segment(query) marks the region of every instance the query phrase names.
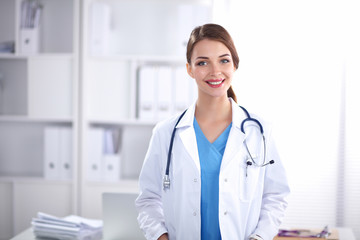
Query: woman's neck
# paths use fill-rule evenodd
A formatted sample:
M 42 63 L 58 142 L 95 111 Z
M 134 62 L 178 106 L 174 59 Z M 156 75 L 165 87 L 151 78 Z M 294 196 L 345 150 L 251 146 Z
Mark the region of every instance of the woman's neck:
M 196 103 L 195 116 L 198 121 L 203 122 L 209 122 L 207 123 L 213 122 L 215 123 L 220 121 L 220 122 L 224 121 L 229 122 L 231 122 L 232 118 L 232 110 L 231 103 L 226 95 L 223 97 L 214 98 L 216 97 L 203 98 L 199 97 Z

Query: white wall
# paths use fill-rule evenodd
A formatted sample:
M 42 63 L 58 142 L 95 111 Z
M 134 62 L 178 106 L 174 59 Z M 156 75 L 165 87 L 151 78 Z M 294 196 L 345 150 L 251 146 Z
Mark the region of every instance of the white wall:
M 360 114 L 355 92 L 359 92 L 359 65 L 359 35 L 360 19 L 357 5 L 352 1 L 303 0 L 305 1 L 283 0 L 268 1 L 264 0 L 250 1 L 227 0 L 229 1 L 215 1 L 214 13 L 216 22 L 223 24 L 234 38 L 240 57 L 240 66 L 233 84 L 241 105 L 273 122 L 275 138 L 287 171 L 292 193 L 289 199 L 289 206 L 283 226 L 311 227 L 336 226 L 352 226 L 359 238 L 360 215 L 354 202 L 360 200 L 358 187 L 349 184 L 357 182 L 354 167 L 359 170 L 360 157 L 354 147 L 360 144 L 355 135 L 359 136 L 358 126 L 352 119 L 358 119 Z M 350 211 L 344 205 L 353 206 Z

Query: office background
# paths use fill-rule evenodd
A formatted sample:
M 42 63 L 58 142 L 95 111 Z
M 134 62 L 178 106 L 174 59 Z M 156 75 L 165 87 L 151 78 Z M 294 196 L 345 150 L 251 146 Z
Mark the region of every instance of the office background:
M 360 238 L 360 190 L 358 186 L 360 169 L 359 136 L 359 109 L 360 47 L 359 8 L 355 1 L 296 0 L 254 1 L 221 0 L 173 1 L 157 0 L 116 1 L 106 0 L 40 0 L 41 16 L 38 28 L 22 27 L 22 0 L 0 0 L 0 42 L 1 46 L 0 61 L 0 239 L 7 239 L 30 226 L 30 220 L 39 211 L 61 216 L 73 213 L 86 217 L 101 218 L 101 193 L 110 191 L 137 192 L 137 178 L 153 125 L 160 119 L 180 111 L 196 98 L 195 84 L 185 74 L 184 45 L 193 26 L 209 21 L 223 24 L 234 37 L 240 57 L 240 65 L 234 80 L 234 86 L 240 104 L 273 123 L 276 142 L 287 170 L 292 193 L 289 199 L 289 206 L 283 225 L 301 227 L 343 226 L 352 228 L 357 238 Z M 154 86 L 166 86 L 172 89 L 171 95 L 159 94 L 165 92 Z M 30 45 L 25 43 L 27 38 L 31 40 Z

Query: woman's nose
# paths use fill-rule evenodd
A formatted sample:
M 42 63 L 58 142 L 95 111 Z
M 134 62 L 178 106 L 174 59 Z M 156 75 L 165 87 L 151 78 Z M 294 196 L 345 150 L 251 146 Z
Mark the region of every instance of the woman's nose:
M 211 73 L 211 75 L 216 76 L 220 75 L 221 73 L 221 67 L 217 64 L 212 64 Z

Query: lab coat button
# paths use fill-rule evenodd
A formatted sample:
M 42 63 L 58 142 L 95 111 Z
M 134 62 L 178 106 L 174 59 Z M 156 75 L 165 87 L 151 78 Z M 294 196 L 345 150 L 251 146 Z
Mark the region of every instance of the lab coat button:
M 224 182 L 227 182 L 229 180 L 226 178 L 225 177 Z
M 194 210 L 193 215 L 194 216 L 198 215 L 197 214 Z
M 229 213 L 226 211 L 225 210 L 224 215 L 227 215 Z
M 194 178 L 194 182 L 197 182 L 197 178 Z

